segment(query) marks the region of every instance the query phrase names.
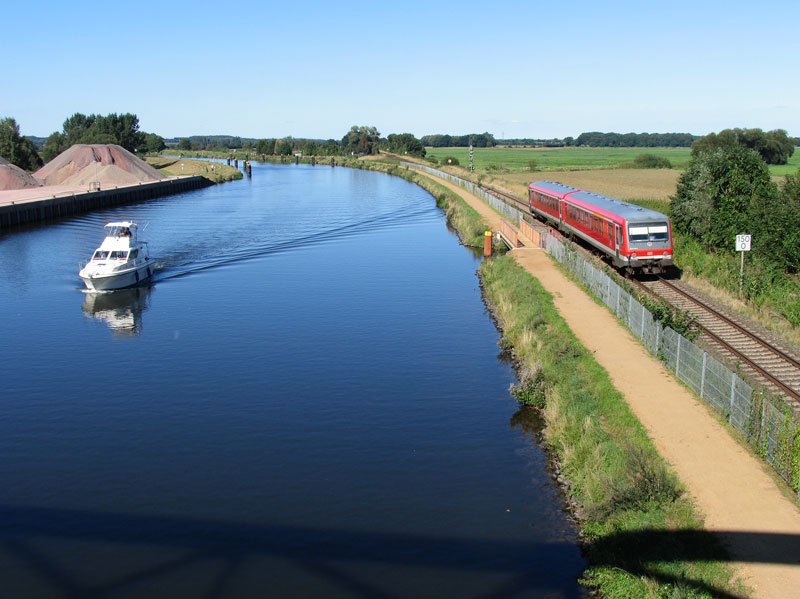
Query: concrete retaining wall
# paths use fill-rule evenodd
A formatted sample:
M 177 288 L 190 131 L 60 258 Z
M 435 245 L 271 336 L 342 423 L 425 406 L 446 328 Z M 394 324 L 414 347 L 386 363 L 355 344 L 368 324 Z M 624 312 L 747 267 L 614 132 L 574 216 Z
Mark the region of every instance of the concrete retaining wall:
M 113 206 L 143 201 L 158 197 L 179 193 L 212 185 L 213 184 L 202 176 L 173 179 L 96 191 L 77 192 L 66 194 L 3 204 L 0 205 L 0 230 L 24 224 L 40 222 Z

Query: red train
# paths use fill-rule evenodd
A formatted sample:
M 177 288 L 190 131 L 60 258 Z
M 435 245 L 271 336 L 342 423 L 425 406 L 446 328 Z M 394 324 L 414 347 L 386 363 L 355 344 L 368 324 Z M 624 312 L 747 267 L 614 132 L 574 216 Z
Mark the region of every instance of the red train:
M 630 273 L 662 273 L 672 264 L 673 248 L 671 224 L 667 216 L 658 212 L 609 197 L 557 183 L 537 180 L 529 185 L 529 205 L 533 213 L 556 224 L 560 230 L 572 233 L 591 245 L 609 258 L 614 266 Z

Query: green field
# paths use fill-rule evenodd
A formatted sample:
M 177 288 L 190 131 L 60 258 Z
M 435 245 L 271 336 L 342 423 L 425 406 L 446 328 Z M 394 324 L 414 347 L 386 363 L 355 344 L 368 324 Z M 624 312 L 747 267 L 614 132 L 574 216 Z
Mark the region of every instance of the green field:
M 785 165 L 773 165 L 769 166 L 770 174 L 774 176 L 777 175 L 783 176 L 784 175 L 792 175 L 798 172 L 800 168 L 800 148 L 795 148 L 795 152 L 789 159 L 788 163 Z
M 529 161 L 534 160 L 538 171 L 556 171 L 610 169 L 628 166 L 639 154 L 653 154 L 667 158 L 675 169 L 684 169 L 691 159 L 691 148 L 596 148 L 576 147 L 554 148 L 518 148 L 497 147 L 493 148 L 474 148 L 475 169 L 481 172 L 496 170 L 504 172 L 531 172 Z M 433 157 L 440 161 L 448 157 L 455 157 L 463 168 L 468 166 L 468 148 L 459 147 L 441 148 L 432 148 L 427 149 L 427 157 Z M 774 175 L 794 174 L 800 167 L 800 151 L 796 151 L 787 165 L 770 166 L 770 172 Z
M 688 164 L 690 157 L 690 148 L 585 148 L 581 147 L 549 148 L 518 148 L 497 147 L 493 148 L 474 148 L 475 169 L 481 171 L 491 170 L 491 165 L 513 172 L 530 171 L 529 162 L 535 159 L 537 170 L 548 171 L 578 170 L 616 168 L 633 161 L 638 155 L 646 153 L 665 157 L 677 168 L 683 168 Z M 468 166 L 468 148 L 426 148 L 427 156 L 440 160 L 451 156 L 457 158 L 462 166 Z

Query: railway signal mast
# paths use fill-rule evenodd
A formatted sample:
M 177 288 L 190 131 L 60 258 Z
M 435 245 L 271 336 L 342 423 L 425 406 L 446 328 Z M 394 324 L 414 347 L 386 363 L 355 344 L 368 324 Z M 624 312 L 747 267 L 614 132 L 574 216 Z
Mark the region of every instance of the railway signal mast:
M 474 150 L 472 144 L 470 144 L 469 149 L 469 169 L 471 173 L 474 173 Z
M 751 250 L 751 240 L 752 236 L 749 234 L 738 234 L 736 237 L 736 250 L 740 252 L 741 256 L 739 283 L 739 294 L 742 295 L 743 281 L 744 257 L 744 253 Z

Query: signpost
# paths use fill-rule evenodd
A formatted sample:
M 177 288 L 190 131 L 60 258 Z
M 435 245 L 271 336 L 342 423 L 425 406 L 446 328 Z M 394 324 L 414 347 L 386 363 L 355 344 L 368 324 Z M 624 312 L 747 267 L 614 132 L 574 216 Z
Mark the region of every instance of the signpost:
M 749 234 L 738 234 L 736 237 L 736 250 L 741 253 L 739 285 L 739 294 L 742 295 L 743 281 L 744 257 L 744 253 L 751 250 L 751 240 L 752 236 Z

